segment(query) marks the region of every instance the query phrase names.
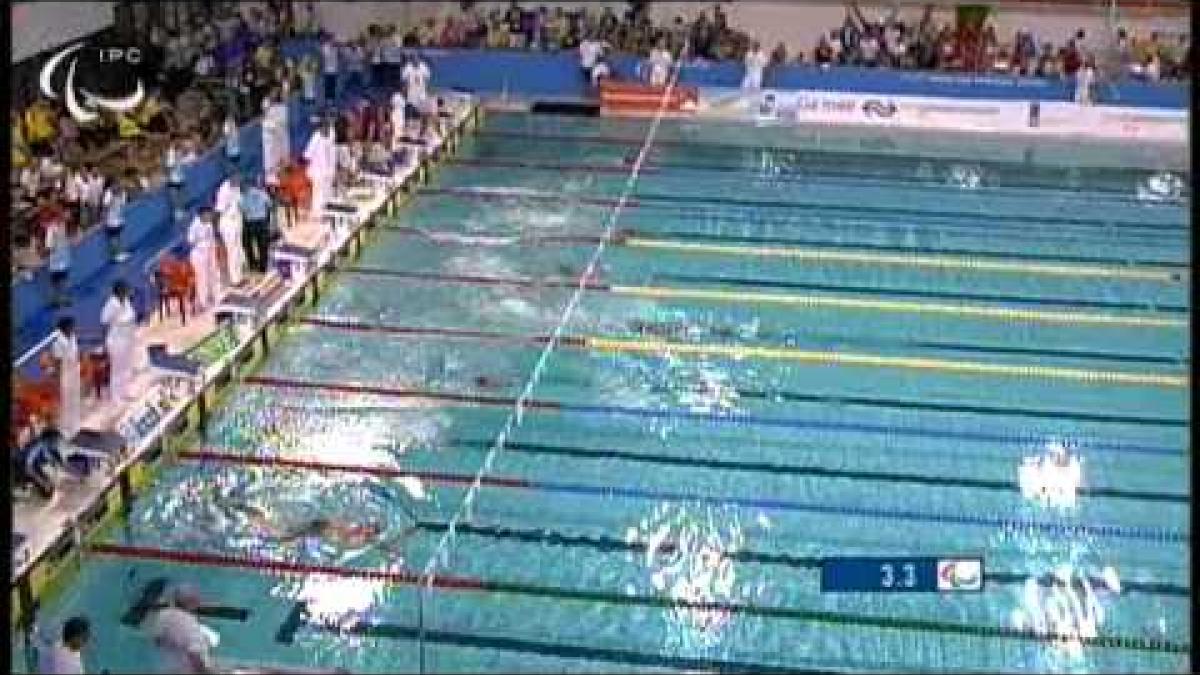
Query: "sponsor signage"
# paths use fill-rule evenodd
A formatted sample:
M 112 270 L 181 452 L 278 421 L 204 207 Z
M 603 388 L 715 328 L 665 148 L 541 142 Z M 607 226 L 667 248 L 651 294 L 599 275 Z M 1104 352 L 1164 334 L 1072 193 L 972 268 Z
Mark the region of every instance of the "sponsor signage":
M 699 113 L 703 117 L 752 120 L 759 124 L 824 124 L 829 125 L 899 127 L 975 132 L 1086 135 L 1111 138 L 1184 142 L 1187 137 L 1187 113 L 1179 111 L 1124 108 L 1109 106 L 1083 106 L 1073 103 L 943 99 L 920 97 L 861 94 L 820 91 L 778 91 L 746 92 L 715 89 L 705 89 Z

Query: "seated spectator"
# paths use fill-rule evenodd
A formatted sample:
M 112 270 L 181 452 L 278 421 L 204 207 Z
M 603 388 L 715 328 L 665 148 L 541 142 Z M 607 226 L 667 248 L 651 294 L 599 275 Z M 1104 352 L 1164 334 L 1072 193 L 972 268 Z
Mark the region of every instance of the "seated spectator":
M 1071 39 L 1067 44 L 1062 56 L 1063 62 L 1063 66 L 1062 73 L 1068 77 L 1074 77 L 1083 64 L 1083 55 L 1078 46 L 1075 39 Z
M 11 122 L 11 132 L 10 141 L 12 145 L 11 152 L 11 166 L 15 169 L 22 169 L 28 166 L 31 160 L 31 154 L 26 139 L 23 120 L 17 111 L 13 110 L 10 114 Z
M 1051 43 L 1044 43 L 1042 49 L 1035 66 L 1034 74 L 1039 77 L 1057 77 L 1060 73 L 1057 56 Z
M 56 137 L 56 124 L 57 117 L 53 106 L 45 99 L 38 97 L 26 110 L 24 117 L 24 138 L 33 156 L 38 157 L 44 157 L 50 155 L 53 151 L 53 143 Z
M 813 59 L 815 63 L 821 67 L 828 68 L 837 59 L 831 39 L 832 37 L 822 34 L 814 51 Z
M 787 50 L 783 42 L 779 42 L 770 55 L 770 66 L 777 66 L 786 65 L 788 57 Z M 802 53 L 798 53 L 798 56 L 802 57 Z
M 37 269 L 41 264 L 42 258 L 32 236 L 28 232 L 19 231 L 14 234 L 13 241 L 13 263 L 17 277 L 27 281 L 32 280 Z

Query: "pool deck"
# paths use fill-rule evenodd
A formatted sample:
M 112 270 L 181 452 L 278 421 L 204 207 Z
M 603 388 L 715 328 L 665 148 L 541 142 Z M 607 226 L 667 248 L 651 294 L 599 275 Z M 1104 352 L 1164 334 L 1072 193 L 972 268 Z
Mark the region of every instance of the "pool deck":
M 265 276 L 250 276 L 238 289 L 222 288 L 224 302 L 231 291 L 257 298 L 274 297 L 266 311 L 252 320 L 252 330 L 241 332 L 236 346 L 205 367 L 192 379 L 191 396 L 175 401 L 152 429 L 127 445 L 85 479 L 64 483 L 50 502 L 13 498 L 13 532 L 25 539 L 13 547 L 12 583 L 21 607 L 14 606 L 13 617 L 28 614 L 35 605 L 41 583 L 31 580 L 40 570 L 68 557 L 103 519 L 111 504 L 129 503 L 136 480 L 129 475 L 137 464 L 157 460 L 166 438 L 192 426 L 188 421 L 197 415 L 202 426 L 213 390 L 228 382 L 230 370 L 252 359 L 260 343 L 262 355 L 267 350 L 269 329 L 288 319 L 290 308 L 318 297 L 321 278 L 334 269 L 340 257 L 356 254 L 362 247 L 361 235 L 380 211 L 392 211 L 413 182 L 424 180 L 429 162 L 441 157 L 444 150 L 453 151 L 460 133 L 477 120 L 478 105 L 472 100 L 454 107 L 451 133 L 432 149 L 421 149 L 409 164 L 396 170 L 389 180 L 369 181 L 369 187 L 352 190 L 355 213 L 339 214 L 340 221 L 331 227 L 311 217 L 284 232 L 284 244 L 312 250 L 316 259 L 286 280 L 275 267 Z M 135 377 L 133 390 L 139 392 L 136 400 L 85 399 L 84 431 L 115 432 L 119 422 L 147 408 L 155 385 L 181 374 L 145 363 Z M 157 316 L 139 330 L 140 345 L 165 344 L 169 355 L 183 355 L 217 330 L 217 306 L 189 316 L 185 326 L 178 315 Z M 43 576 L 54 577 L 53 570 Z

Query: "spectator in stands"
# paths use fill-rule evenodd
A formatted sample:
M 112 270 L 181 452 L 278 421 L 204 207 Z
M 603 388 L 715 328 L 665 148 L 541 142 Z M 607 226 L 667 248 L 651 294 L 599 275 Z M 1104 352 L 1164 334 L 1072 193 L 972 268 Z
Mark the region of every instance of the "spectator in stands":
M 48 267 L 51 278 L 51 306 L 56 307 L 65 306 L 71 302 L 67 286 L 71 257 L 71 242 L 67 232 L 65 211 L 55 200 L 51 192 L 48 190 L 43 193 L 37 216 L 39 228 L 43 234 L 48 258 Z
M 128 189 L 118 180 L 110 180 L 104 194 L 103 203 L 106 236 L 108 240 L 110 254 L 115 262 L 121 262 L 128 257 L 122 246 L 121 239 L 124 223 L 124 208 L 129 198 Z
M 104 202 L 105 186 L 105 181 L 103 177 L 97 170 L 95 164 L 89 162 L 84 164 L 81 175 L 82 189 L 80 194 L 81 202 L 81 209 L 80 222 L 83 227 L 87 227 L 93 224 L 101 215 Z
M 133 306 L 131 287 L 123 280 L 119 280 L 114 283 L 111 294 L 101 311 L 100 322 L 105 330 L 105 348 L 109 362 L 111 396 L 114 401 L 131 400 L 137 395 L 132 383 L 137 361 L 137 316 Z
M 46 99 L 38 97 L 27 109 L 24 115 L 24 139 L 32 155 L 39 158 L 51 155 L 56 134 L 55 122 L 57 117 L 53 106 Z
M 1082 66 L 1083 62 L 1083 56 L 1075 39 L 1068 41 L 1062 56 L 1062 70 L 1063 74 L 1069 77 L 1074 77 Z
M 69 439 L 74 437 L 82 426 L 82 395 L 79 347 L 74 317 L 64 316 L 57 321 L 55 332 L 51 335 L 50 350 L 50 374 L 57 379 L 59 392 L 58 414 L 56 422 L 58 430 Z
M 18 277 L 25 281 L 33 281 L 36 270 L 40 267 L 41 259 L 33 239 L 27 231 L 17 231 L 14 235 L 13 242 L 14 246 L 13 263 Z
M 788 54 L 786 46 L 783 42 L 779 42 L 771 53 L 769 66 L 780 66 L 788 64 Z M 803 57 L 803 52 L 797 52 L 797 58 L 802 61 Z
M 10 139 L 11 147 L 11 166 L 15 169 L 23 169 L 31 163 L 31 153 L 27 141 L 23 119 L 14 109 L 10 114 L 11 132 Z
M 819 66 L 823 68 L 829 68 L 836 58 L 832 44 L 829 36 L 822 34 L 814 51 L 814 62 Z
M 331 36 L 323 36 L 320 43 L 320 49 L 322 65 L 324 76 L 324 101 L 328 103 L 336 100 L 340 57 L 338 45 Z
M 742 90 L 758 90 L 762 88 L 764 70 L 768 64 L 768 58 L 758 42 L 754 42 L 745 57 L 745 73 L 741 85 Z

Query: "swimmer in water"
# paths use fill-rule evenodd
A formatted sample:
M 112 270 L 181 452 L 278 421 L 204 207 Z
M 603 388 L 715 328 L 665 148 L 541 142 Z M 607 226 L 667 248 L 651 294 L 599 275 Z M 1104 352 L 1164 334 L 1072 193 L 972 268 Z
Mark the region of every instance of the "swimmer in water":
M 315 517 L 293 526 L 283 527 L 276 525 L 263 509 L 252 505 L 234 505 L 232 508 L 245 514 L 249 523 L 262 533 L 283 543 L 290 544 L 297 543 L 309 538 L 313 538 L 328 542 L 341 548 L 356 549 L 379 543 L 385 527 L 378 521 L 371 519 L 363 523 L 353 523 L 321 517 Z M 415 525 L 406 529 L 396 541 L 390 542 L 388 548 L 404 541 L 418 529 Z
M 670 337 L 684 331 L 686 327 L 683 323 L 678 321 L 668 322 L 660 322 L 646 321 L 639 319 L 632 319 L 629 323 L 629 328 L 633 331 L 643 335 L 653 335 L 663 337 Z
M 499 379 L 484 375 L 480 375 L 475 377 L 473 381 L 476 387 L 483 389 L 499 389 L 507 386 L 507 382 Z

